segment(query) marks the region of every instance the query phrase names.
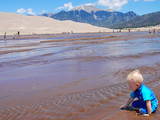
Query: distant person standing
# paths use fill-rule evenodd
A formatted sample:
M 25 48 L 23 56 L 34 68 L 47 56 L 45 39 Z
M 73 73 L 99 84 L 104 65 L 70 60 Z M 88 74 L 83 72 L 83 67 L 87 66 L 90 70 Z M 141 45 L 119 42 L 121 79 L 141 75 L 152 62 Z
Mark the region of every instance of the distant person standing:
M 128 32 L 131 32 L 131 29 L 128 29 Z
M 150 28 L 149 30 L 149 34 L 151 34 Z
M 155 34 L 155 29 L 153 29 L 153 34 Z
M 19 39 L 20 34 L 19 30 L 18 32 L 17 35 L 18 33 L 18 37 Z
M 6 42 L 6 31 L 4 34 L 4 39 Z

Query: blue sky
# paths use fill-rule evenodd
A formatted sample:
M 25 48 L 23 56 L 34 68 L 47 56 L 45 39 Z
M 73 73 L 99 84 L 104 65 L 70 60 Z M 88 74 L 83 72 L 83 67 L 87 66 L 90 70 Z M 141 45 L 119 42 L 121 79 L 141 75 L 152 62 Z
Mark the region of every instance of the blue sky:
M 147 14 L 150 13 L 158 11 L 160 11 L 160 0 L 0 0 L 0 12 L 12 12 L 20 14 L 27 14 L 38 15 L 44 13 L 49 13 L 47 12 L 55 13 L 60 11 L 61 10 L 69 10 L 77 6 L 90 4 L 94 5 L 100 9 L 113 9 L 113 10 L 125 13 L 129 11 L 132 11 L 139 15 Z

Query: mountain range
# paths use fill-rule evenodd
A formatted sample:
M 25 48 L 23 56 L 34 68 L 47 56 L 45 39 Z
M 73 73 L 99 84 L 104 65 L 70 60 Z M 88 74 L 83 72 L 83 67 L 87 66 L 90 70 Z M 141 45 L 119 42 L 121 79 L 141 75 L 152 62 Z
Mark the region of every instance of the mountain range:
M 52 18 L 63 21 L 66 20 L 71 20 L 77 22 L 86 23 L 97 26 L 101 27 L 116 28 L 125 28 L 140 27 L 151 26 L 160 24 L 160 12 L 152 13 L 140 16 L 135 13 L 132 11 L 125 13 L 115 11 L 106 9 L 99 9 L 96 7 L 92 5 L 84 5 L 86 6 L 82 6 L 76 7 L 73 9 L 69 11 L 65 11 L 63 10 L 57 13 L 47 13 L 40 15 L 43 16 L 44 16 Z
M 155 26 L 160 24 L 160 11 L 156 12 L 140 16 L 139 16 L 132 20 L 130 20 L 126 22 L 119 24 L 115 24 L 109 27 L 112 28 L 121 28 L 119 29 L 124 28 L 133 28 L 142 27 Z

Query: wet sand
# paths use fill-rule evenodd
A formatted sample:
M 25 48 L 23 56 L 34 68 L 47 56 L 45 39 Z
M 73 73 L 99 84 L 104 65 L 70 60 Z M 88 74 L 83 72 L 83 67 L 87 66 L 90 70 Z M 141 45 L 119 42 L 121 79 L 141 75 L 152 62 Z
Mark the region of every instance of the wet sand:
M 150 35 L 146 32 L 132 32 L 130 33 L 97 33 L 75 34 L 44 35 L 28 36 L 23 36 L 18 39 L 9 39 L 5 42 L 4 40 L 0 40 L 0 109 L 0 117 L 2 120 L 11 119 L 21 120 L 23 119 L 32 120 L 105 120 L 122 119 L 127 120 L 144 119 L 160 119 L 160 111 L 148 118 L 143 118 L 142 116 L 138 116 L 134 111 L 123 111 L 118 108 L 125 103 L 130 93 L 129 89 L 126 83 L 126 76 L 135 69 L 140 69 L 145 79 L 144 84 L 153 89 L 155 92 L 159 101 L 160 101 L 159 87 L 160 83 L 160 61 L 159 63 L 160 55 L 160 34 Z

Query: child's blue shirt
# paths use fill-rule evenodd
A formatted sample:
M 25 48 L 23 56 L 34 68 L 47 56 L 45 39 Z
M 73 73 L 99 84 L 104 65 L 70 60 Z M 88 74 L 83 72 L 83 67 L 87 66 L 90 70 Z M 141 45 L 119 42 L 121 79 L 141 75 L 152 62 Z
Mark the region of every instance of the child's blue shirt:
M 147 87 L 143 84 L 142 84 L 140 88 L 138 90 L 134 91 L 129 95 L 133 98 L 137 97 L 141 102 L 146 102 L 146 100 L 150 100 L 151 102 L 151 106 L 157 108 L 158 102 L 158 100 L 157 100 L 155 95 L 151 89 Z

